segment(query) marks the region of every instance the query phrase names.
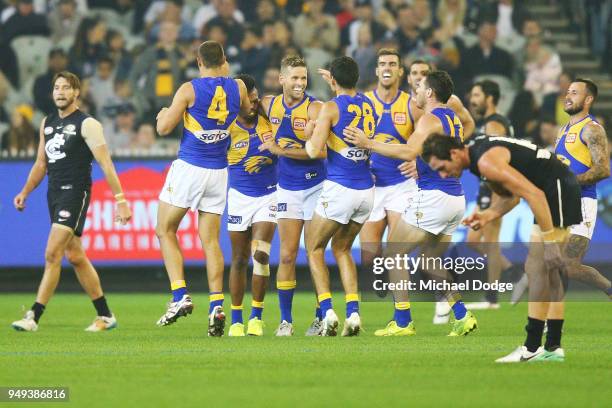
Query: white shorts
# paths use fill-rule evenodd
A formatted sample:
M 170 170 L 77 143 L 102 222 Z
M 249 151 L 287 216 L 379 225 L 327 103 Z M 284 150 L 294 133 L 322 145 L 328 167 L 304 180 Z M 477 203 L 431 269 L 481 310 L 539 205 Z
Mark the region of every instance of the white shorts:
M 226 201 L 228 173 L 226 168 L 222 169 L 208 169 L 192 165 L 182 160 L 176 159 L 172 164 L 167 175 L 163 188 L 159 196 L 159 200 L 174 206 L 182 208 L 187 208 L 220 215 L 224 212 Z
M 409 206 L 405 209 L 402 219 L 408 224 L 426 231 L 435 235 L 452 235 L 464 216 L 466 205 L 464 196 L 453 196 L 438 190 L 418 190 L 414 198 L 410 200 Z
M 395 185 L 383 187 L 375 187 L 374 205 L 368 221 L 373 222 L 379 221 L 385 218 L 387 211 L 393 211 L 402 214 L 408 205 L 409 204 L 409 200 L 415 196 L 418 190 L 415 180 L 411 178 Z
M 582 216 L 583 220 L 580 224 L 574 225 L 569 227 L 569 234 L 579 235 L 591 239 L 593 234 L 596 222 L 597 217 L 598 205 L 597 199 L 586 197 L 581 197 Z
M 271 193 L 260 197 L 253 197 L 243 194 L 231 187 L 228 192 L 228 212 L 227 225 L 228 231 L 245 231 L 253 224 L 259 222 L 269 222 L 276 223 L 276 211 L 277 205 L 276 192 Z
M 324 182 L 322 182 L 306 190 L 287 190 L 280 187 L 277 188 L 277 199 L 278 203 L 277 208 L 277 219 L 296 219 L 308 221 L 312 219 L 312 218 L 317 201 L 323 187 Z
M 345 187 L 332 181 L 327 180 L 323 182 L 323 190 L 320 195 L 316 207 L 316 213 L 322 217 L 344 224 L 348 224 L 351 220 L 356 222 L 362 224 L 367 220 L 372 210 L 374 201 L 374 187 L 362 190 L 357 190 Z

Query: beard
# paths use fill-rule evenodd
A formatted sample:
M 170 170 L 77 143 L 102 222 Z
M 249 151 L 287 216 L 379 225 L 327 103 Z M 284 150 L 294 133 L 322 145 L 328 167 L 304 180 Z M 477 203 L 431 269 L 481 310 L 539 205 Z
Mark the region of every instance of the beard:
M 582 111 L 584 107 L 584 103 L 577 104 L 579 103 L 573 103 L 571 107 L 567 108 L 564 108 L 564 110 L 567 114 L 572 115 L 576 114 Z
M 54 100 L 54 103 L 57 109 L 58 108 L 59 110 L 63 110 L 72 104 L 75 100 L 74 96 L 73 98 L 67 98 L 64 100 L 58 101 Z
M 470 109 L 473 115 L 481 118 L 484 117 L 486 110 L 486 106 L 482 105 L 471 105 L 470 108 L 472 109 Z

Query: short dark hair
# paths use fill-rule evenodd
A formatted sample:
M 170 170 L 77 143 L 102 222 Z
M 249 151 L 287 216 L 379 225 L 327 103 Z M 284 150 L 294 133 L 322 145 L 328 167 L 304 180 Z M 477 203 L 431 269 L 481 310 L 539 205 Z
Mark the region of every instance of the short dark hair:
M 477 86 L 481 88 L 481 89 L 485 95 L 485 97 L 492 96 L 494 105 L 497 105 L 500 98 L 500 89 L 499 85 L 495 82 L 491 80 L 485 80 L 480 81 L 473 84 L 472 89 Z
M 354 89 L 356 86 L 359 79 L 359 69 L 357 63 L 351 58 L 347 56 L 342 56 L 333 60 L 330 66 L 330 73 L 332 78 L 337 82 L 339 86 L 345 89 Z
M 286 55 L 281 61 L 281 71 L 285 71 L 289 68 L 299 67 L 303 67 L 306 68 L 307 66 L 305 61 L 301 56 L 297 55 Z
M 428 66 L 430 72 L 433 71 L 433 68 L 430 62 L 426 61 L 422 59 L 416 59 L 410 63 L 409 68 L 411 71 L 411 67 L 416 64 L 423 64 Z
M 63 78 L 68 82 L 72 89 L 78 90 L 82 89 L 81 88 L 80 80 L 77 75 L 68 71 L 62 71 L 60 72 L 55 74 L 52 81 L 52 86 L 55 86 L 56 81 L 60 78 Z
M 225 55 L 224 50 L 221 44 L 215 41 L 205 41 L 199 46 L 198 51 L 198 55 L 203 65 L 210 68 L 214 68 L 219 67 L 225 63 Z
M 247 74 L 238 74 L 233 78 L 241 80 L 245 85 L 247 90 L 247 93 L 250 94 L 256 86 L 255 80 L 251 75 Z
M 400 54 L 398 50 L 394 48 L 382 48 L 378 51 L 377 56 L 377 61 L 381 56 L 392 55 L 393 55 L 397 57 L 400 64 L 402 59 Z
M 575 78 L 572 82 L 584 83 L 585 84 L 587 89 L 587 93 L 592 96 L 594 100 L 597 99 L 598 93 L 598 88 L 597 86 L 592 80 L 584 78 Z
M 430 88 L 435 92 L 436 98 L 439 102 L 446 103 L 454 91 L 454 85 L 452 80 L 447 72 L 440 70 L 428 72 L 425 78 L 426 86 Z
M 441 160 L 450 160 L 451 156 L 450 155 L 451 150 L 456 149 L 463 149 L 464 145 L 459 139 L 442 134 L 432 134 L 427 138 L 423 144 L 421 156 L 425 162 L 429 162 L 432 156 L 434 156 Z

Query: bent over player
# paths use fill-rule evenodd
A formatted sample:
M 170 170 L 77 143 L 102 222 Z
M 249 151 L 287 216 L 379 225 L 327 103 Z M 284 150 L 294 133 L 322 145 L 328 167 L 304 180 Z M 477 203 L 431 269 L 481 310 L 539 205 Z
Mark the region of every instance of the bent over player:
M 80 92 L 80 80 L 75 74 L 64 71 L 56 74 L 52 81 L 53 87 L 52 95 L 57 111 L 43 119 L 40 129 L 40 140 L 36 160 L 22 190 L 13 200 L 17 210 L 24 211 L 27 197 L 43 181 L 46 172 L 48 176 L 47 201 L 52 224 L 45 252 L 45 269 L 34 304 L 23 319 L 13 322 L 12 327 L 21 331 L 36 331 L 41 317 L 59 282 L 62 257 L 66 257 L 73 266 L 80 284 L 92 300 L 97 313 L 95 320 L 86 330 L 92 332 L 108 330 L 117 326 L 116 318 L 111 312 L 102 291 L 99 276 L 84 251 L 80 238 L 82 234 L 91 194 L 91 174 L 93 157 L 98 162 L 116 199 L 115 220 L 124 225 L 132 218 L 104 138 L 102 126 L 98 121 L 79 110 L 77 103 Z

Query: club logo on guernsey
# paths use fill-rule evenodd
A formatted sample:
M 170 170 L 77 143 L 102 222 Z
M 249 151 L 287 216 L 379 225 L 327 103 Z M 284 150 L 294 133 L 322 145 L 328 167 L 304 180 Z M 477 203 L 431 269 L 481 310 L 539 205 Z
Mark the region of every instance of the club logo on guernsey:
M 575 133 L 569 133 L 566 138 L 566 143 L 575 143 L 577 136 L 577 134 Z
M 349 147 L 342 149 L 339 153 L 345 158 L 356 162 L 359 161 L 368 160 L 370 155 L 369 150 L 361 148 L 355 147 Z
M 203 142 L 208 144 L 215 143 L 225 140 L 229 137 L 229 132 L 226 130 L 203 130 L 201 131 L 194 131 L 193 133 L 196 138 Z
M 65 145 L 65 140 L 62 134 L 58 134 L 56 133 L 53 138 L 46 142 L 45 147 L 45 151 L 50 163 L 53 163 L 66 157 L 66 153 L 61 151 L 61 146 Z

